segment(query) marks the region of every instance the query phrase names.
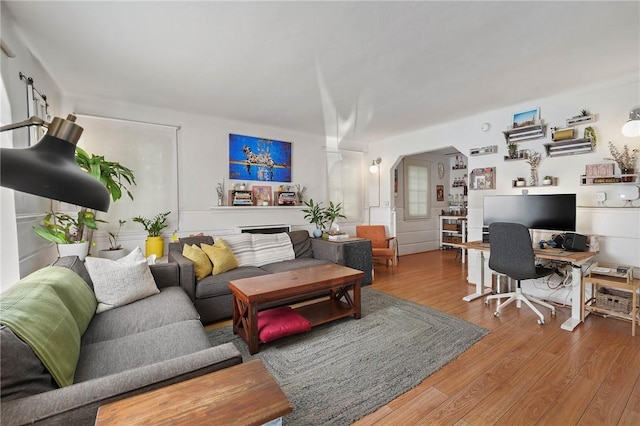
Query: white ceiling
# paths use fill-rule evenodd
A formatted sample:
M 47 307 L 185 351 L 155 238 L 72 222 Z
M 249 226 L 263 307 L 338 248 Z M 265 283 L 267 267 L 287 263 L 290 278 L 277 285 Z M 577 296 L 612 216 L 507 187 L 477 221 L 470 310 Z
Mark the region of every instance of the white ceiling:
M 12 2 L 4 2 L 29 47 L 56 80 L 64 92 L 215 116 L 335 137 L 338 132 L 347 147 L 490 110 L 640 72 L 640 2 L 458 2 L 57 2 Z

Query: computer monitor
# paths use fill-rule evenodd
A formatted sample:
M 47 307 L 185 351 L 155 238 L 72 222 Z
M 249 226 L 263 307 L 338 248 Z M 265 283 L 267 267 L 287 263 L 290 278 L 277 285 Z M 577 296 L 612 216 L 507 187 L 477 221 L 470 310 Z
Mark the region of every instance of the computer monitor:
M 494 222 L 511 222 L 523 224 L 531 229 L 576 232 L 576 194 L 545 194 L 543 195 L 505 195 L 485 196 L 483 203 L 483 225 L 487 227 Z

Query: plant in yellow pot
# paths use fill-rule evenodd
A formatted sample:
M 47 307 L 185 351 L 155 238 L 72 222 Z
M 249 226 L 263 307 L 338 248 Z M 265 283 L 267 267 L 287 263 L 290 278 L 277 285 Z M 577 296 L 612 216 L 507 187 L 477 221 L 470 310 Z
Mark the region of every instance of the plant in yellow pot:
M 133 221 L 143 225 L 148 234 L 145 244 L 145 255 L 148 257 L 155 254 L 157 258 L 163 257 L 164 240 L 161 235 L 161 231 L 168 226 L 167 219 L 171 212 L 170 211 L 165 213 L 161 213 L 157 215 L 152 219 L 144 218 L 140 216 L 133 218 Z

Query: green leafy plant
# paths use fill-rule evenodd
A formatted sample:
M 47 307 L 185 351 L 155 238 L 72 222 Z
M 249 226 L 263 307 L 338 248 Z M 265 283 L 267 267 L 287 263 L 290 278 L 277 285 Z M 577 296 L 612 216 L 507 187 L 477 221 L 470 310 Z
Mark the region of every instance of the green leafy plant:
M 144 228 L 147 232 L 149 237 L 155 237 L 160 236 L 161 231 L 169 225 L 166 223 L 167 219 L 171 212 L 170 211 L 165 213 L 161 213 L 157 215 L 152 219 L 144 218 L 140 216 L 133 218 L 133 221 L 142 224 Z
M 70 244 L 84 241 L 79 230 L 86 228 L 96 230 L 98 222 L 105 222 L 96 218 L 93 212 L 85 210 L 80 210 L 75 218 L 69 214 L 57 212 L 50 212 L 44 218 L 41 225 L 33 228 L 36 234 L 46 240 L 58 244 Z
M 302 210 L 302 212 L 305 213 L 304 219 L 308 220 L 311 224 L 316 226 L 316 228 L 322 230 L 324 227 L 326 219 L 325 218 L 325 208 L 321 207 L 321 202 L 315 204 L 312 198 L 308 201 L 304 201 L 304 205 L 308 207 Z
M 116 232 L 108 232 L 109 236 L 110 250 L 117 250 L 121 248 L 121 246 L 118 242 L 119 234 L 123 225 L 127 222 L 124 220 L 120 219 L 118 228 Z
M 334 221 L 339 218 L 347 218 L 342 212 L 342 207 L 341 203 L 334 204 L 331 200 L 328 208 L 326 208 L 324 213 L 325 219 L 329 224 L 329 229 L 331 229 Z
M 584 129 L 583 138 L 591 138 L 594 146 L 597 144 L 597 137 L 595 131 L 595 129 L 591 126 L 589 126 Z

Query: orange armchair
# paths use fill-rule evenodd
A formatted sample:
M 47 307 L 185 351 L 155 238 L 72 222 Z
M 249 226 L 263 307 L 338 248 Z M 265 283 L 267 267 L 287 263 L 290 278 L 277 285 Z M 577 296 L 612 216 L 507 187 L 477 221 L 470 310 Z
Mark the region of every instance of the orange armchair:
M 395 241 L 395 237 L 387 237 L 384 225 L 360 225 L 356 227 L 356 236 L 360 238 L 365 238 L 371 240 L 372 250 L 372 256 L 373 260 L 383 260 L 387 269 L 391 264 L 392 272 L 394 274 L 394 266 L 397 260 Z

